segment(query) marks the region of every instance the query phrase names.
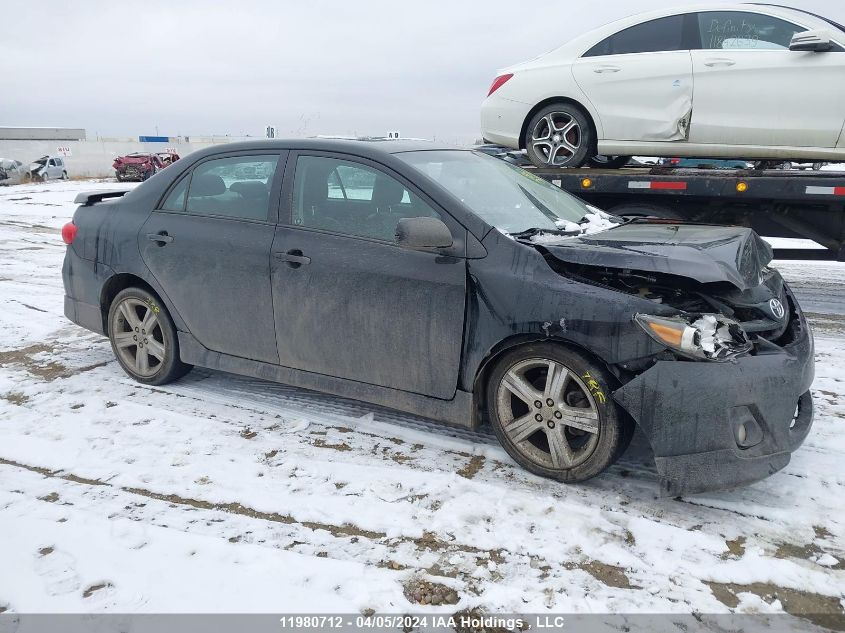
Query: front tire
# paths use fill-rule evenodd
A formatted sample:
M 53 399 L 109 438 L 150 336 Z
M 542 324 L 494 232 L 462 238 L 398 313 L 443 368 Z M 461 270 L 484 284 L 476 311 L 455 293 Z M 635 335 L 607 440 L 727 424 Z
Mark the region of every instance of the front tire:
M 569 103 L 550 104 L 536 113 L 529 122 L 526 130 L 525 145 L 527 156 L 535 166 L 540 168 L 559 167 L 580 167 L 589 159 L 590 148 L 594 148 L 596 140 L 589 119 L 580 107 Z
M 522 346 L 505 353 L 491 372 L 487 386 L 487 408 L 495 434 L 506 451 L 521 466 L 535 474 L 567 483 L 582 482 L 603 472 L 622 454 L 631 435 L 630 422 L 611 399 L 612 378 L 604 368 L 584 355 L 558 344 L 544 342 Z
M 113 300 L 108 314 L 109 336 L 114 354 L 124 371 L 136 381 L 151 385 L 161 385 L 174 381 L 190 371 L 191 366 L 181 362 L 179 355 L 178 339 L 175 327 L 166 309 L 153 294 L 143 289 L 134 287 L 122 290 Z

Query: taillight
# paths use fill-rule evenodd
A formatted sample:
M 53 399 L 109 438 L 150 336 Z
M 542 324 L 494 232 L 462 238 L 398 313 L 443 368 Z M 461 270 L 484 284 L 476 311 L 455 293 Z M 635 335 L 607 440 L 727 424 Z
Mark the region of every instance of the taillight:
M 507 74 L 501 75 L 495 78 L 491 85 L 487 96 L 489 97 L 491 95 L 509 80 L 514 76 L 511 72 Z
M 70 245 L 73 241 L 77 233 L 78 227 L 72 222 L 67 222 L 62 228 L 61 233 L 64 243 Z

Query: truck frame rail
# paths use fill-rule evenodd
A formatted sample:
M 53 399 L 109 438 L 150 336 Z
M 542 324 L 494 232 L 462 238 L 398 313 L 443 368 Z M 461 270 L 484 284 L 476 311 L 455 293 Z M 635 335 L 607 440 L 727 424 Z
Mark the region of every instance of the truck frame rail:
M 535 174 L 588 202 L 615 214 L 629 216 L 652 216 L 689 221 L 747 226 L 768 237 L 810 239 L 824 248 L 775 249 L 775 257 L 785 259 L 817 259 L 845 261 L 845 171 L 723 170 L 661 167 L 647 168 L 633 167 L 618 169 L 570 168 L 532 169 Z

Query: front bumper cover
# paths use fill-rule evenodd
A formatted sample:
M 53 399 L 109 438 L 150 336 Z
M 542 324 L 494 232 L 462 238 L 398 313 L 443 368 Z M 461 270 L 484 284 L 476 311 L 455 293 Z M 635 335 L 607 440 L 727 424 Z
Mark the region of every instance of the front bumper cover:
M 809 432 L 812 422 L 812 400 L 809 389 L 814 377 L 814 347 L 811 333 L 803 315 L 797 312 L 792 328 L 794 339 L 788 346 L 759 345 L 755 353 L 724 363 L 708 362 L 660 361 L 616 391 L 612 396 L 636 421 L 651 443 L 663 493 L 670 496 L 730 488 L 760 480 L 785 467 L 789 462 L 791 453 L 799 447 Z M 740 445 L 738 430 L 742 424 L 746 433 L 745 448 Z

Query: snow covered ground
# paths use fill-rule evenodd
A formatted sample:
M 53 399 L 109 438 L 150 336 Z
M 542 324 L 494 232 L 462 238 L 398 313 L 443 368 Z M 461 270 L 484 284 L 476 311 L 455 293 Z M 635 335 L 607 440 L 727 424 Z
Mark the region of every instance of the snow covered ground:
M 102 180 L 0 188 L 0 608 L 0 612 L 303 612 L 308 610 L 453 613 L 467 607 L 492 612 L 792 613 L 802 615 L 799 628 L 844 614 L 845 580 L 845 264 L 778 262 L 809 311 L 817 335 L 816 423 L 808 439 L 785 470 L 760 483 L 736 491 L 673 499 L 657 498 L 653 464 L 641 440 L 607 474 L 586 485 L 568 487 L 530 475 L 515 465 L 487 432 L 473 434 L 371 406 L 218 372 L 196 370 L 174 385 L 152 388 L 134 383 L 118 368 L 106 340 L 72 325 L 63 317 L 60 227 L 72 216 L 77 191 L 118 186 Z

